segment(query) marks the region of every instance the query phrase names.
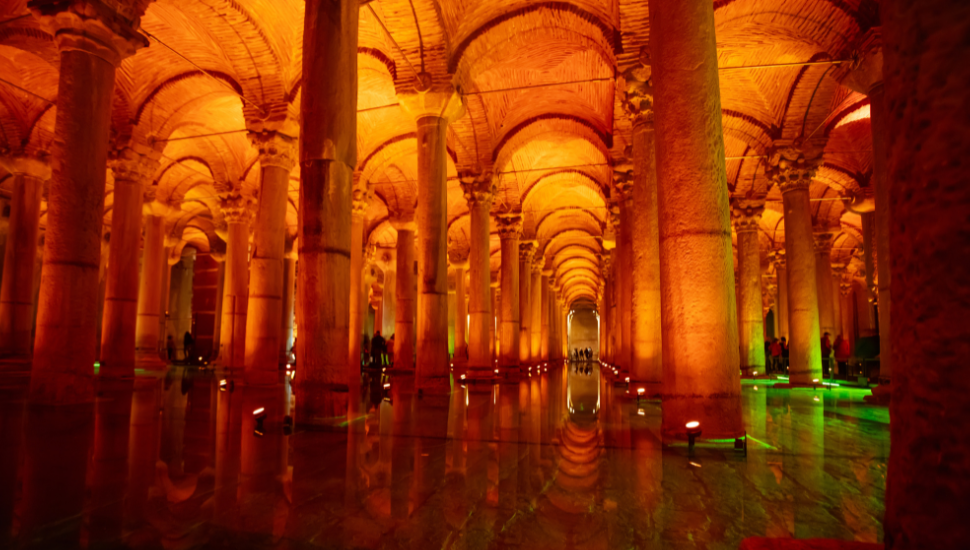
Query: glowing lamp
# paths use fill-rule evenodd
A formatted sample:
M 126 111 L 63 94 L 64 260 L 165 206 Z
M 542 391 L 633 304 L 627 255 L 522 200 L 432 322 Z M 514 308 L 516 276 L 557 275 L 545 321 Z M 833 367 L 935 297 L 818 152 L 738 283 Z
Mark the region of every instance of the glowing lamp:
M 685 425 L 688 430 L 691 430 L 699 428 L 700 424 L 698 421 L 690 421 Z
M 644 394 L 645 390 L 644 388 L 639 388 L 637 391 L 638 395 L 640 395 Z
M 389 389 L 391 385 L 389 384 L 391 383 L 384 383 L 383 386 L 384 389 Z
M 816 385 L 819 381 L 819 379 L 815 378 L 817 379 L 813 379 L 813 383 L 816 383 Z
M 234 382 L 226 379 L 222 379 L 219 383 L 219 391 L 223 392 L 227 392 L 227 391 L 231 393 L 234 389 Z
M 462 374 L 460 377 L 461 380 L 465 380 L 466 376 L 467 375 Z
M 756 386 L 753 387 L 754 391 L 758 391 L 758 387 Z
M 630 382 L 630 378 L 628 377 L 626 377 L 625 380 L 626 382 Z
M 689 447 L 689 452 L 692 456 L 696 438 L 700 436 L 702 432 L 699 421 L 688 421 L 685 425 L 687 432 Z
M 638 409 L 637 414 L 640 416 L 645 416 L 645 413 L 643 409 Z
M 494 371 L 495 374 L 498 374 L 499 372 L 498 368 L 497 370 L 496 368 Z
M 814 401 L 819 402 L 820 400 L 821 399 L 817 396 L 815 396 L 814 399 Z
M 262 437 L 264 434 L 264 422 L 266 417 L 265 408 L 259 407 L 253 411 L 253 415 L 255 418 L 254 437 Z

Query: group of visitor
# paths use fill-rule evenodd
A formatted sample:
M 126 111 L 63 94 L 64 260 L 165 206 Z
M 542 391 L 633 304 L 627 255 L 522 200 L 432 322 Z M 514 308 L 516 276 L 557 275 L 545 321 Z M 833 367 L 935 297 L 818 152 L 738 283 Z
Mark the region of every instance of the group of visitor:
M 820 341 L 823 369 L 828 376 L 832 374 L 832 363 L 833 357 L 837 367 L 836 375 L 841 378 L 846 378 L 848 370 L 848 362 L 851 355 L 851 347 L 849 341 L 839 334 L 833 343 L 830 339 L 830 332 L 824 332 Z M 766 343 L 767 372 L 785 372 L 789 365 L 789 346 L 785 337 L 773 338 Z
M 186 331 L 183 337 L 183 360 L 186 362 L 191 362 L 191 359 L 195 354 L 194 348 L 195 340 L 190 331 Z M 178 360 L 175 342 L 173 336 L 169 334 L 166 340 L 166 347 L 167 357 L 169 361 L 174 363 Z
M 592 360 L 593 353 L 591 348 L 587 347 L 588 348 L 582 349 L 574 348 L 571 354 L 571 359 L 575 361 L 588 361 Z

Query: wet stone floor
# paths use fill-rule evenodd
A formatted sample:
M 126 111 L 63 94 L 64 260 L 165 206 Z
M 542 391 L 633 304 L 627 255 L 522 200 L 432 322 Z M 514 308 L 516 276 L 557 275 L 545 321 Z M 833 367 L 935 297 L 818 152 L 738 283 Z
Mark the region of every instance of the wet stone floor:
M 886 461 L 890 447 L 887 410 L 864 404 L 862 389 L 784 390 L 745 382 L 743 393 L 748 455 L 735 450 L 732 442 L 699 442 L 691 455 L 686 444 L 660 444 L 660 403 L 638 400 L 601 378 L 596 364 L 570 364 L 508 384 L 462 386 L 458 380 L 449 396 L 417 395 L 411 377 L 365 377 L 360 390 L 351 389 L 351 414 L 332 431 L 290 429 L 287 418 L 299 397 L 287 386 L 249 389 L 238 382 L 221 387 L 219 374 L 179 366 L 158 377 L 141 376 L 132 381 L 101 384 L 95 405 L 43 408 L 24 405 L 22 384 L 0 383 L 0 548 L 371 548 L 446 549 L 527 548 L 531 549 L 736 548 L 745 537 L 818 537 L 881 542 Z

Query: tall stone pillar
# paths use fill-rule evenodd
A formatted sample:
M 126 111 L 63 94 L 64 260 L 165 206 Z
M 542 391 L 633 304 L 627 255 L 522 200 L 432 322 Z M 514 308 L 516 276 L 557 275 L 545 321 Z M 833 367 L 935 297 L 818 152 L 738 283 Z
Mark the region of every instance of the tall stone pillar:
M 542 271 L 544 259 L 542 256 L 541 251 L 537 249 L 531 268 L 530 310 L 531 316 L 530 328 L 531 346 L 530 359 L 533 364 L 539 363 L 541 358 L 542 314 L 541 303 L 542 305 Z
M 296 266 L 297 258 L 292 239 L 287 239 L 283 261 L 283 285 L 281 327 L 281 336 L 279 342 L 279 363 L 283 365 L 288 363 L 290 351 L 293 345 L 294 337 L 295 304 L 296 286 Z
M 300 423 L 319 424 L 346 413 L 348 380 L 347 355 L 337 350 L 346 350 L 349 336 L 351 228 L 353 172 L 357 164 L 357 68 L 359 4 L 351 1 L 327 2 L 307 1 L 304 21 L 300 155 L 301 181 L 300 191 L 298 297 L 298 323 L 296 384 L 303 395 L 297 403 L 297 418 Z
M 835 332 L 835 317 L 833 307 L 833 296 L 831 283 L 832 269 L 830 256 L 835 235 L 830 232 L 822 231 L 814 234 L 816 277 L 818 299 L 820 334 L 829 333 L 830 341 L 834 340 Z
M 136 352 L 136 327 L 139 286 L 139 251 L 142 229 L 142 215 L 145 185 L 151 185 L 158 162 L 126 148 L 111 165 L 114 176 L 114 197 L 111 220 L 111 235 L 101 338 L 100 375 L 114 377 L 130 377 L 134 375 Z
M 550 279 L 554 273 L 552 269 L 547 268 L 542 271 L 540 283 L 540 310 L 541 314 L 540 327 L 540 355 L 539 360 L 547 364 L 550 359 L 550 328 L 549 324 L 550 318 L 549 291 Z
M 598 358 L 601 362 L 605 360 L 605 333 L 606 319 L 605 296 L 605 281 L 601 280 L 598 287 L 597 298 L 598 324 L 598 336 L 599 340 L 598 351 Z
M 654 2 L 650 4 L 651 48 L 656 103 L 655 116 L 657 134 L 664 137 L 656 143 L 663 338 L 664 404 L 662 431 L 665 437 L 685 437 L 685 422 L 700 421 L 704 437 L 715 439 L 737 437 L 743 433 L 740 393 L 738 342 L 735 304 L 731 289 L 733 267 L 728 190 L 726 180 L 712 3 L 706 0 L 685 0 L 678 2 Z
M 519 283 L 518 287 L 520 328 L 519 351 L 519 363 L 522 368 L 531 363 L 531 330 L 532 316 L 531 307 L 532 303 L 531 296 L 532 287 L 531 278 L 531 267 L 535 252 L 535 242 L 528 241 L 519 243 L 519 258 L 518 271 Z
M 159 346 L 164 318 L 163 294 L 167 305 L 167 279 L 168 267 L 164 233 L 164 216 L 171 208 L 156 201 L 152 200 L 144 205 L 144 228 L 142 264 L 139 285 L 135 332 L 136 362 L 142 366 L 159 368 L 165 364 L 160 358 Z
M 500 351 L 499 366 L 500 374 L 505 377 L 518 375 L 520 356 L 519 352 L 520 332 L 519 268 L 521 221 L 520 215 L 499 215 L 495 220 L 501 243 L 501 308 L 499 345 Z
M 883 0 L 879 9 L 885 32 L 885 149 L 891 152 L 887 168 L 889 229 L 891 264 L 880 246 L 876 260 L 891 267 L 893 317 L 888 336 L 879 339 L 891 345 L 891 443 L 887 475 L 885 534 L 886 547 L 901 550 L 924 548 L 961 548 L 970 546 L 970 528 L 962 505 L 970 491 L 970 449 L 965 434 L 970 433 L 970 380 L 965 369 L 970 351 L 970 234 L 967 222 L 970 217 L 970 187 L 966 183 L 966 158 L 970 143 L 970 113 L 964 108 L 970 100 L 970 66 L 965 61 L 970 55 L 970 45 L 965 39 L 970 19 L 969 4 L 942 0 Z M 889 282 L 879 267 L 880 333 L 888 323 L 883 321 L 883 285 Z M 876 187 L 877 235 L 883 226 L 878 218 L 881 205 Z M 873 103 L 873 137 L 879 132 L 876 107 Z
M 395 333 L 396 311 L 396 298 L 397 272 L 396 249 L 379 247 L 375 250 L 375 257 L 377 264 L 384 273 L 384 283 L 382 296 L 380 329 L 383 337 L 387 340 Z
M 367 316 L 367 299 L 368 289 L 364 282 L 365 253 L 364 248 L 364 225 L 368 201 L 369 197 L 367 191 L 355 185 L 353 192 L 351 223 L 350 272 L 349 331 L 347 369 L 347 380 L 357 380 L 360 375 L 361 351 L 365 320 Z
M 857 335 L 855 328 L 854 315 L 854 309 L 852 287 L 849 276 L 843 275 L 839 282 L 840 308 L 842 316 L 843 337 L 849 341 L 850 346 L 850 350 L 854 352 Z
M 435 84 L 431 75 L 422 72 L 416 79 L 413 92 L 399 94 L 400 103 L 416 120 L 418 148 L 418 200 L 417 205 L 418 249 L 417 368 L 417 387 L 445 392 L 449 386 L 448 329 L 447 230 L 447 166 L 446 133 L 448 124 L 461 117 L 465 111 L 461 97 L 450 84 Z
M 37 259 L 40 207 L 42 199 L 44 182 L 50 178 L 50 167 L 45 159 L 25 157 L 0 158 L 0 164 L 13 175 L 10 204 L 11 208 L 9 227 L 4 255 L 2 282 L 0 289 L 0 356 L 21 361 L 29 360 L 31 353 L 34 300 L 35 266 Z
M 645 86 L 630 86 L 626 94 L 624 104 L 633 121 L 632 154 L 634 166 L 632 184 L 632 213 L 629 220 L 632 238 L 631 291 L 631 359 L 630 368 L 631 388 L 645 388 L 645 395 L 660 396 L 663 376 L 662 359 L 662 338 L 660 296 L 660 271 L 657 179 L 655 161 L 655 135 L 651 96 Z
M 468 357 L 468 341 L 466 335 L 466 324 L 468 316 L 468 309 L 466 299 L 466 292 L 465 277 L 469 264 L 466 257 L 460 253 L 453 253 L 451 263 L 454 269 L 456 285 L 455 298 L 455 307 L 454 352 L 453 363 L 463 366 L 467 365 Z
M 489 339 L 490 365 L 494 365 L 497 361 L 497 338 L 498 334 L 497 327 L 500 314 L 499 309 L 499 293 L 498 286 L 499 282 L 497 277 L 491 279 L 490 286 L 490 300 L 491 308 L 488 319 L 489 323 Z
M 396 258 L 396 305 L 394 339 L 394 370 L 413 371 L 415 350 L 414 343 L 414 331 L 416 306 L 415 283 L 415 228 L 412 216 L 403 218 L 392 218 L 391 223 L 397 231 Z
M 194 276 L 194 270 L 197 253 L 195 248 L 186 246 L 181 249 L 179 258 L 169 258 L 171 278 L 168 307 L 168 332 L 174 335 L 178 359 L 188 358 L 184 353 L 184 333 L 192 331 L 192 303 Z
M 775 335 L 779 338 L 789 336 L 789 325 L 788 314 L 789 310 L 788 301 L 788 284 L 787 269 L 784 249 L 773 251 L 771 259 L 775 269 L 777 284 L 776 314 L 778 319 L 779 334 Z
M 625 175 L 621 177 L 614 177 L 619 216 L 617 226 L 617 245 L 616 250 L 618 254 L 617 277 L 617 288 L 619 295 L 617 302 L 618 317 L 619 357 L 616 363 L 619 367 L 621 381 L 630 376 L 633 352 L 632 333 L 633 279 L 633 223 L 632 219 L 635 215 L 633 208 L 633 179 Z
M 248 300 L 246 317 L 244 358 L 246 382 L 252 385 L 274 385 L 278 380 L 280 343 L 283 311 L 284 283 L 284 261 L 286 238 L 286 210 L 289 186 L 289 175 L 297 162 L 297 145 L 295 140 L 276 131 L 250 132 L 250 139 L 257 152 L 261 170 L 261 176 L 258 207 L 253 225 L 252 255 L 249 266 Z
M 254 201 L 252 197 L 239 191 L 231 191 L 220 195 L 220 206 L 227 225 L 225 239 L 227 243 L 220 342 L 220 350 L 219 359 L 222 366 L 230 370 L 243 368 L 245 363 L 249 272 L 248 267 L 250 225 Z
M 881 28 L 875 26 L 864 35 L 858 46 L 859 54 L 854 61 L 852 70 L 843 82 L 853 90 L 867 95 L 869 99 L 872 142 L 873 166 L 871 185 L 874 189 L 874 215 L 878 281 L 878 309 L 880 344 L 880 376 L 881 386 L 890 383 L 892 378 L 891 299 L 890 291 L 892 274 L 891 265 L 890 235 L 892 228 L 892 207 L 891 202 L 892 180 L 887 177 L 889 157 L 889 122 L 883 82 L 883 54 Z
M 816 263 L 812 233 L 811 212 L 809 198 L 809 187 L 815 172 L 815 163 L 808 161 L 799 152 L 788 149 L 775 154 L 774 163 L 768 170 L 769 174 L 780 189 L 783 198 L 790 340 L 789 376 L 792 384 L 812 384 L 814 379 L 822 379 L 819 314 Z
M 841 278 L 845 268 L 833 266 L 831 284 L 832 303 L 834 323 L 833 342 L 836 336 L 841 335 L 845 338 L 845 330 L 841 308 L 840 290 Z
M 494 345 L 494 321 L 492 306 L 494 291 L 491 287 L 490 254 L 490 212 L 496 188 L 493 182 L 493 174 L 487 171 L 480 174 L 467 174 L 462 179 L 461 184 L 470 214 L 469 289 L 468 375 L 473 378 L 490 378 L 493 372 L 492 349 Z
M 612 363 L 611 330 L 612 281 L 611 278 L 612 269 L 611 260 L 611 255 L 608 250 L 605 250 L 599 254 L 600 268 L 602 275 L 602 291 L 603 295 L 602 299 L 603 307 L 601 311 L 600 328 L 600 353 L 602 362 Z
M 82 2 L 31 2 L 32 13 L 51 33 L 59 52 L 59 79 L 52 160 L 53 171 L 48 196 L 44 255 L 38 306 L 30 391 L 30 401 L 48 404 L 66 404 L 89 401 L 94 398 L 93 368 L 95 363 L 102 220 L 115 73 L 122 60 L 147 44 L 148 40 L 106 7 L 99 11 Z
M 758 232 L 759 225 L 764 206 L 763 201 L 737 201 L 733 210 L 738 245 L 739 315 L 740 364 L 742 377 L 750 377 L 756 373 L 765 375 L 764 327 L 762 314 L 763 304 L 761 284 L 760 250 Z

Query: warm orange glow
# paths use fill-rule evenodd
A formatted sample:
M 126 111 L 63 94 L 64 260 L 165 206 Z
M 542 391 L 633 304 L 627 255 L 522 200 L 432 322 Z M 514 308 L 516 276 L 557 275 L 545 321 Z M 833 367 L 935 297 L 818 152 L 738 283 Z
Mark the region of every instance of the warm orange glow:
M 696 428 L 700 426 L 700 423 L 697 421 L 691 421 L 686 423 L 686 428 L 688 429 L 692 429 Z

